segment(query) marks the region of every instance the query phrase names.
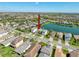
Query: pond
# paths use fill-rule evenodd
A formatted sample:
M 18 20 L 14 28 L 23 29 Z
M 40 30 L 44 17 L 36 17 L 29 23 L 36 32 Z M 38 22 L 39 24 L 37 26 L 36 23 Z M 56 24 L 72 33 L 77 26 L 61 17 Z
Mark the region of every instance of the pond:
M 53 30 L 54 31 L 67 33 L 73 33 L 71 34 L 79 35 L 79 28 L 73 27 L 68 27 L 55 24 L 51 23 L 46 23 L 48 24 L 45 24 L 41 27 L 44 29 L 51 31 Z

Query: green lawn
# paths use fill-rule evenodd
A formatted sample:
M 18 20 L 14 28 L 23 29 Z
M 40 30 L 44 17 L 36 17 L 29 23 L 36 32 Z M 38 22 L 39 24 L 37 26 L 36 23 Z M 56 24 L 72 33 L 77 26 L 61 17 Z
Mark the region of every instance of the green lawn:
M 79 40 L 77 40 L 72 37 L 69 43 L 71 46 L 71 47 L 78 48 L 79 48 Z
M 70 44 L 71 47 L 75 48 L 79 48 L 79 46 L 74 45 Z
M 43 46 L 47 46 L 48 44 L 43 42 L 39 43 Z
M 36 43 L 37 41 L 33 39 L 32 38 L 31 42 Z
M 63 48 L 63 53 L 66 54 L 68 53 L 68 49 L 67 48 Z
M 14 57 L 18 56 L 18 54 L 14 52 L 14 48 L 7 46 L 9 47 L 5 47 L 2 45 L 0 45 L 0 56 L 3 57 Z

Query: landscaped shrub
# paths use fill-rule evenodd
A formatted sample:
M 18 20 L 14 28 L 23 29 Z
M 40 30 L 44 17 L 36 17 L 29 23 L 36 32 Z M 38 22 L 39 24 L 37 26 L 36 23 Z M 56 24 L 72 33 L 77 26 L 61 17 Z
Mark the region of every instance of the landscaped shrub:
M 69 44 L 77 46 L 79 46 L 79 40 L 77 40 L 72 37 L 69 43 Z

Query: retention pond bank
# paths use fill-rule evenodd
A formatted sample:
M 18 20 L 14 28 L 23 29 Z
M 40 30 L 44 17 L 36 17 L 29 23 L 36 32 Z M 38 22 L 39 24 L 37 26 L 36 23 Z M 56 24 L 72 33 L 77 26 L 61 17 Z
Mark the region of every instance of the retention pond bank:
M 72 27 L 68 27 L 55 24 L 51 23 L 47 23 L 43 25 L 42 28 L 45 29 L 52 31 L 53 30 L 59 32 L 71 33 L 77 35 L 79 35 L 79 28 Z

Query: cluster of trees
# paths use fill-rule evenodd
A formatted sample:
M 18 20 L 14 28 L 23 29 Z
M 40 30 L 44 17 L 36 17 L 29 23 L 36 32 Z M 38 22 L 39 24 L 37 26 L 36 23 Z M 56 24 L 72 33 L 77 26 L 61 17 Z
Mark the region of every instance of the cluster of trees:
M 72 37 L 69 43 L 72 45 L 77 46 L 79 46 L 79 40 L 77 40 L 73 37 Z

